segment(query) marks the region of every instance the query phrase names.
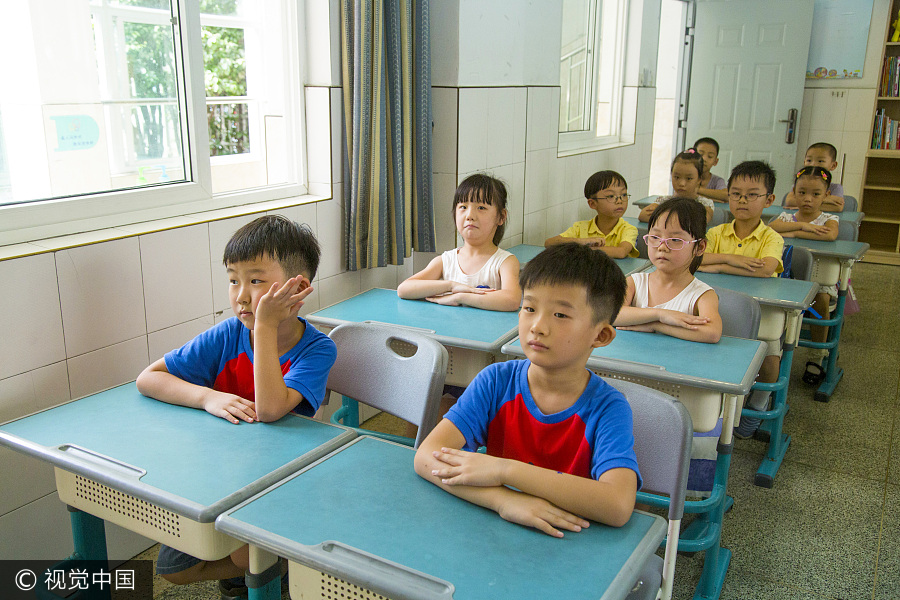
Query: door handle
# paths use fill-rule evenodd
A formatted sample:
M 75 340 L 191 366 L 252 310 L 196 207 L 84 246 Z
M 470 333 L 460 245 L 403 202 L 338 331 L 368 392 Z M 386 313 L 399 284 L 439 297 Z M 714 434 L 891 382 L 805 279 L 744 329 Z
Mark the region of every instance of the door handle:
M 788 119 L 778 121 L 782 123 L 787 123 L 785 142 L 788 144 L 793 144 L 795 140 L 795 132 L 797 120 L 797 109 L 793 108 L 788 110 Z

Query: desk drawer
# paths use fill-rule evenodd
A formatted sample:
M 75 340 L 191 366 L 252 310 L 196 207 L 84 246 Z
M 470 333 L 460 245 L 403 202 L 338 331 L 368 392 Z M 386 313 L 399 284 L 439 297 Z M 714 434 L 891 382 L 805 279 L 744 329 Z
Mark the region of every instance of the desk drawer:
M 214 523 L 200 523 L 94 481 L 55 467 L 56 481 L 59 499 L 68 505 L 204 560 L 217 560 L 223 558 L 244 544 L 215 530 Z
M 715 428 L 723 411 L 723 397 L 721 393 L 694 387 L 683 386 L 640 377 L 607 372 L 602 370 L 592 369 L 598 376 L 632 382 L 649 388 L 658 390 L 677 399 L 686 407 L 692 418 L 694 432 L 709 432 Z

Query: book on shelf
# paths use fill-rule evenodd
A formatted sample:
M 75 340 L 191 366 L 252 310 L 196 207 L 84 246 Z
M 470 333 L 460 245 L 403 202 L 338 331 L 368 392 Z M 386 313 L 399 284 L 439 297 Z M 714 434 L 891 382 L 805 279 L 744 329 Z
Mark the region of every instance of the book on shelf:
M 882 97 L 900 97 L 900 57 L 896 56 L 885 56 L 883 61 L 881 81 L 878 92 L 878 95 Z
M 887 116 L 884 108 L 876 109 L 871 149 L 890 150 L 896 150 L 900 149 L 900 121 L 891 118 Z

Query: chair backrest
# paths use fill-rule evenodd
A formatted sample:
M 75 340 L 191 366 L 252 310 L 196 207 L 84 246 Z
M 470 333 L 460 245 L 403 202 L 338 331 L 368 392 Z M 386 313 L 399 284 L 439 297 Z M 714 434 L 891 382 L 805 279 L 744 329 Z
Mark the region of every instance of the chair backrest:
M 671 594 L 681 521 L 683 513 L 693 436 L 693 426 L 689 412 L 679 401 L 664 393 L 635 383 L 613 379 L 604 379 L 623 394 L 632 408 L 634 446 L 644 490 L 669 496 L 668 531 L 664 560 L 660 566 L 662 598 L 670 598 Z M 655 590 L 649 597 L 656 597 Z
M 639 253 L 639 257 L 645 259 L 649 260 L 647 245 L 643 237 L 644 233 L 643 235 L 639 229 L 635 247 Z
M 791 279 L 810 281 L 812 276 L 813 262 L 812 253 L 806 248 L 799 246 L 793 246 L 792 259 L 792 272 Z
M 349 323 L 338 326 L 328 334 L 337 346 L 337 357 L 327 382 L 327 389 L 393 415 L 417 425 L 419 429 L 415 442 L 416 447 L 435 426 L 448 363 L 448 352 L 440 343 L 418 332 L 392 329 L 384 326 L 365 323 Z
M 731 337 L 736 337 L 748 339 L 757 339 L 761 316 L 759 303 L 755 298 L 743 293 L 723 288 L 713 287 L 719 298 L 719 312 L 723 326 L 722 334 Z
M 844 204 L 843 211 L 858 211 L 858 202 L 856 198 L 848 195 L 844 195 Z
M 723 206 L 717 204 L 713 209 L 713 214 L 711 219 L 708 224 L 708 228 L 714 227 L 728 222 L 730 214 Z
M 838 233 L 837 240 L 858 241 L 858 226 L 855 222 L 845 219 L 840 219 L 839 223 Z

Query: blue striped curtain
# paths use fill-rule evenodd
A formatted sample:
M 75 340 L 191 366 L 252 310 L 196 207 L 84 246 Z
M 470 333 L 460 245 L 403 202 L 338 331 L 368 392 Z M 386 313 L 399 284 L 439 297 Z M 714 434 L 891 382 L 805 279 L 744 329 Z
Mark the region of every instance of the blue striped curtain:
M 428 0 L 341 0 L 342 74 L 344 122 L 343 179 L 349 270 L 401 263 L 413 251 L 435 251 L 433 205 L 431 129 L 432 113 L 430 70 L 429 7 Z

